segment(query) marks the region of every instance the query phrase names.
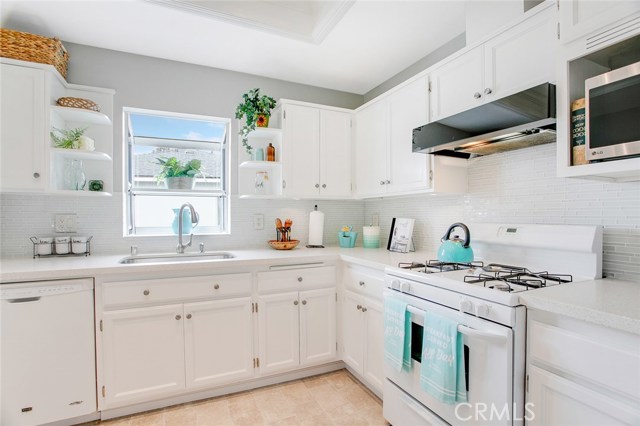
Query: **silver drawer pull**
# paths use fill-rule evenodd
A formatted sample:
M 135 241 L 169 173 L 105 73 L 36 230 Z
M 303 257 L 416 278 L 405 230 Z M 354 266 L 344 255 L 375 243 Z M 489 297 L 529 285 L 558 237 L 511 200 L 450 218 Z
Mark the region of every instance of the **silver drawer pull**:
M 298 300 L 296 300 L 292 303 L 297 306 L 299 304 Z
M 192 317 L 192 314 L 187 314 L 186 318 L 189 319 L 193 318 Z
M 367 308 L 363 306 L 361 310 L 362 312 L 366 312 L 367 310 Z
M 182 318 L 181 315 L 176 315 L 175 318 L 176 320 L 180 320 Z
M 357 307 L 357 310 L 361 310 L 363 308 L 362 305 L 357 305 L 356 309 Z
M 220 286 L 219 284 L 215 284 L 214 287 L 215 290 L 217 290 L 221 287 Z
M 298 282 L 302 282 L 303 280 L 303 278 L 301 277 L 299 277 L 297 278 Z
M 362 286 L 366 285 L 365 284 L 365 282 L 363 281 L 359 281 L 359 285 Z
M 144 295 L 147 296 L 151 293 L 150 292 L 148 289 L 145 289 L 143 292 Z
M 302 300 L 302 305 L 306 305 L 307 303 L 307 301 L 306 300 Z

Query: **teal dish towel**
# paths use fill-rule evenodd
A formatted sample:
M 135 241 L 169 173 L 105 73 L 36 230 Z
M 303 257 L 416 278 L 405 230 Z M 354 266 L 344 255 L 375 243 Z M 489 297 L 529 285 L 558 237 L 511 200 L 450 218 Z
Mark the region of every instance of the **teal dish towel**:
M 432 396 L 441 402 L 452 405 L 461 402 L 467 402 L 467 397 L 465 378 L 465 368 L 463 336 L 457 330 L 458 324 L 454 321 L 430 312 L 425 313 L 420 382 L 423 389 Z
M 407 310 L 407 303 L 395 299 L 389 298 L 384 305 L 384 341 L 385 359 L 396 371 L 401 371 L 403 367 L 408 370 L 411 368 L 411 319 L 410 314 Z

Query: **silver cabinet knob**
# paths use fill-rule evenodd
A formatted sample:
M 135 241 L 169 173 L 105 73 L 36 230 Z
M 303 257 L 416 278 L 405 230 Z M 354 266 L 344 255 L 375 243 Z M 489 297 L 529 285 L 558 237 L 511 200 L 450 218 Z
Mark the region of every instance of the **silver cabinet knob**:
M 359 281 L 359 285 L 362 286 L 366 285 L 365 284 L 365 282 L 363 281 Z
M 221 287 L 220 286 L 219 284 L 214 284 L 214 289 L 217 290 Z
M 478 92 L 477 92 L 472 96 L 476 99 L 482 98 L 481 97 L 482 95 Z
M 485 92 L 483 93 L 487 95 L 492 93 L 492 89 L 491 88 L 487 88 L 483 91 Z
M 181 315 L 176 315 L 175 318 L 176 320 L 180 320 L 182 318 Z
M 306 300 L 302 300 L 301 304 L 302 302 L 302 305 L 306 305 L 307 303 L 307 301 Z
M 321 186 L 319 184 L 315 184 L 315 188 L 319 188 Z
M 192 314 L 187 314 L 186 318 L 189 319 L 193 318 L 192 317 Z
M 34 178 L 38 179 L 40 177 L 40 173 L 36 172 L 34 172 L 33 175 Z
M 145 289 L 143 292 L 144 295 L 147 296 L 151 293 L 150 292 L 148 289 Z
M 363 311 L 361 312 L 366 312 L 367 310 L 367 308 L 363 306 L 361 310 Z
M 380 180 L 380 185 L 384 185 L 385 183 L 385 182 L 383 179 L 381 182 Z
M 357 310 L 361 310 L 363 308 L 362 305 L 357 305 L 356 309 L 357 307 Z
M 298 282 L 302 282 L 303 281 L 303 277 L 298 277 L 297 280 Z
M 385 183 L 386 184 L 390 184 L 391 183 L 390 180 L 386 180 Z
M 323 183 L 322 188 L 326 188 L 326 184 L 324 184 Z
M 296 300 L 292 303 L 296 306 L 299 304 L 298 300 Z

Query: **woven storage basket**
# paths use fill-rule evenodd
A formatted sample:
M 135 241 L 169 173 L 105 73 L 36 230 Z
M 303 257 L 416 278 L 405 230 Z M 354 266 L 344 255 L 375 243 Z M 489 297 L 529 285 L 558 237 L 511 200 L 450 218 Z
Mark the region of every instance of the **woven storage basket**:
M 62 97 L 57 100 L 57 104 L 61 106 L 68 107 L 85 109 L 95 111 L 100 111 L 100 106 L 94 102 L 90 100 L 82 98 L 70 97 Z
M 0 56 L 15 59 L 52 65 L 57 69 L 64 78 L 66 78 L 69 55 L 63 45 L 58 39 L 45 37 L 29 33 L 0 28 Z

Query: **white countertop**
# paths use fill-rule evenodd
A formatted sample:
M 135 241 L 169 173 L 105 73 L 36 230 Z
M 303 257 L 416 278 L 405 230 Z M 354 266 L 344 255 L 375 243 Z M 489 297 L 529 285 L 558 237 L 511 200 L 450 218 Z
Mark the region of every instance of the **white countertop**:
M 175 263 L 133 264 L 119 264 L 118 261 L 127 255 L 92 255 L 85 257 L 57 257 L 33 259 L 25 257 L 5 258 L 0 259 L 0 283 L 4 283 L 98 276 L 108 274 L 156 272 L 187 270 L 191 273 L 210 272 L 223 268 L 238 268 L 260 265 L 292 264 L 342 260 L 368 267 L 382 270 L 385 266 L 395 266 L 399 263 L 434 258 L 434 254 L 427 252 L 393 253 L 383 249 L 348 248 L 330 247 L 322 249 L 311 249 L 303 247 L 285 251 L 268 249 L 236 250 L 224 251 L 234 254 L 234 259 Z M 542 310 L 633 333 L 640 334 L 640 282 L 632 282 L 609 279 L 603 279 L 565 284 L 522 293 L 519 299 L 528 307 Z
M 585 281 L 559 285 L 520 294 L 520 299 L 527 307 L 545 311 L 640 335 L 640 282 L 634 282 L 611 279 L 600 279 L 602 280 Z

